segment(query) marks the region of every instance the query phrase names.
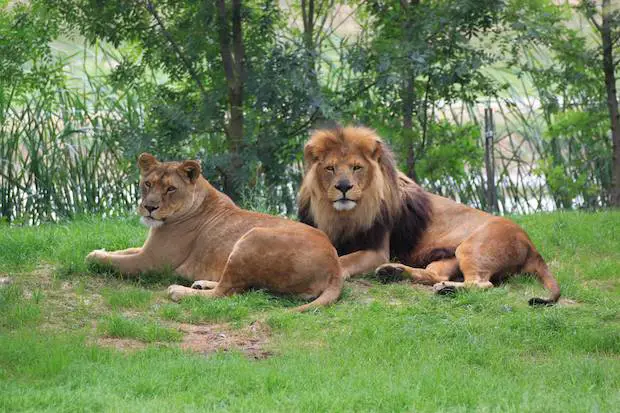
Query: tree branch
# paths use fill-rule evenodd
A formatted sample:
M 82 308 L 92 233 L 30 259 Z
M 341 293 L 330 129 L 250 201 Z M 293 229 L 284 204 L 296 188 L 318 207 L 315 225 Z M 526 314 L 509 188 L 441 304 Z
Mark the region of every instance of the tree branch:
M 176 55 L 190 75 L 200 90 L 203 96 L 206 95 L 206 91 L 200 77 L 179 44 L 174 39 L 170 33 L 166 28 L 164 23 L 151 1 L 147 0 L 143 3 L 147 10 L 156 21 L 161 31 Z
M 594 17 L 595 16 L 589 16 L 589 19 L 591 23 L 592 23 L 599 33 L 602 32 L 602 28 L 600 24 L 598 23 Z
M 319 42 L 321 42 L 330 36 L 344 24 L 345 24 L 348 19 L 356 13 L 358 9 L 359 9 L 365 4 L 367 0 L 361 0 L 354 9 L 341 20 L 341 22 L 334 27 L 330 27 L 330 30 L 322 35 L 319 40 Z

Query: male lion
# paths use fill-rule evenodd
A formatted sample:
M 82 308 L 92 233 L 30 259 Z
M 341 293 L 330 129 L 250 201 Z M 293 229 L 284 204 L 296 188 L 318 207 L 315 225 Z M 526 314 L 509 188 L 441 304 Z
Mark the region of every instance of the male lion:
M 300 220 L 324 231 L 338 250 L 345 277 L 376 270 L 377 277 L 386 280 L 401 274 L 418 283 L 434 285 L 436 292 L 445 293 L 459 287 L 472 286 L 488 288 L 510 274 L 523 272 L 536 274 L 550 294 L 549 299 L 531 298 L 530 305 L 556 303 L 560 296 L 559 286 L 525 232 L 516 224 L 505 218 L 495 216 L 425 191 L 413 181 L 397 170 L 392 153 L 373 130 L 362 127 L 347 127 L 315 131 L 304 149 L 305 174 L 298 198 Z M 401 264 L 389 263 L 391 258 L 397 258 Z
M 303 224 L 281 218 L 240 209 L 225 195 L 213 188 L 201 174 L 200 163 L 192 160 L 181 162 L 158 162 L 154 156 L 145 153 L 140 155 L 138 163 L 141 173 L 140 187 L 143 195 L 138 210 L 144 224 L 151 228 L 148 238 L 142 247 L 110 252 L 96 250 L 87 255 L 87 260 L 110 265 L 124 274 L 134 274 L 146 271 L 167 268 L 194 282 L 191 288 L 175 285 L 169 286 L 168 293 L 175 302 L 188 294 L 212 297 L 225 296 L 252 288 L 264 288 L 274 292 L 295 294 L 305 299 L 317 298 L 311 302 L 296 309 L 301 311 L 321 305 L 328 305 L 339 298 L 343 282 L 342 273 L 336 251 L 326 236 L 320 231 Z

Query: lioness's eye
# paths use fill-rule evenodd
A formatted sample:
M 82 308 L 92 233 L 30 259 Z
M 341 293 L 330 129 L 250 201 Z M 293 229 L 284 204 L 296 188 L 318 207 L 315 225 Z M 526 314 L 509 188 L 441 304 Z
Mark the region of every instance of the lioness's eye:
M 325 168 L 327 171 L 334 172 L 335 170 L 334 166 L 330 165 L 331 166 L 328 166 Z
M 144 182 L 145 187 L 149 188 L 151 187 L 151 183 L 149 181 L 145 181 L 147 182 Z
M 361 170 L 362 168 L 362 166 L 358 165 L 354 165 L 352 168 L 353 171 Z
M 170 193 L 175 192 L 177 188 L 172 186 L 170 187 L 168 187 L 167 192 Z

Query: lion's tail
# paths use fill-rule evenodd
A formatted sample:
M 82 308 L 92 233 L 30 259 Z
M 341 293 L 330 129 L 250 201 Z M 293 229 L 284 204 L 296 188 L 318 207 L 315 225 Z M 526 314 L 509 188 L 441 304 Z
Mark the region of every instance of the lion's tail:
M 559 299 L 561 294 L 559 285 L 554 277 L 549 270 L 547 265 L 538 252 L 533 251 L 524 268 L 524 272 L 535 274 L 543 285 L 550 293 L 550 295 L 548 299 L 533 297 L 528 302 L 530 306 L 547 305 L 555 304 Z
M 333 274 L 326 288 L 316 299 L 309 303 L 293 308 L 293 311 L 300 312 L 304 312 L 311 309 L 331 304 L 337 300 L 340 296 L 344 280 L 344 272 L 340 269 L 339 273 Z

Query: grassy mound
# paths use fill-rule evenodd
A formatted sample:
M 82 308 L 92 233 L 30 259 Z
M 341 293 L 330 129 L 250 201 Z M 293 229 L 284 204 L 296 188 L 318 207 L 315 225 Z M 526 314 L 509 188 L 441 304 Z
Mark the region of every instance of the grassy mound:
M 527 299 L 544 293 L 535 280 L 519 276 L 490 291 L 463 291 L 451 297 L 434 296 L 429 289 L 404 282 L 382 286 L 371 278 L 347 281 L 342 299 L 332 307 L 305 314 L 292 314 L 287 309 L 301 302 L 258 291 L 219 300 L 192 298 L 175 305 L 165 298 L 165 286 L 179 280 L 171 273 L 144 275 L 133 280 L 91 270 L 82 263 L 85 255 L 94 248 L 119 249 L 142 244 L 147 232 L 135 219 L 85 219 L 66 224 L 44 225 L 36 228 L 0 227 L 0 277 L 10 277 L 12 284 L 0 287 L 0 411 L 268 411 L 563 411 L 615 411 L 620 403 L 620 212 L 576 213 L 544 214 L 515 218 L 528 232 L 562 285 L 563 301 L 553 308 L 528 308 Z

